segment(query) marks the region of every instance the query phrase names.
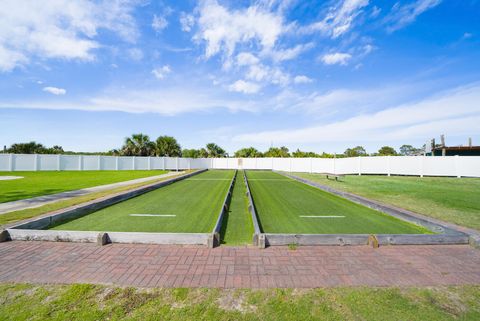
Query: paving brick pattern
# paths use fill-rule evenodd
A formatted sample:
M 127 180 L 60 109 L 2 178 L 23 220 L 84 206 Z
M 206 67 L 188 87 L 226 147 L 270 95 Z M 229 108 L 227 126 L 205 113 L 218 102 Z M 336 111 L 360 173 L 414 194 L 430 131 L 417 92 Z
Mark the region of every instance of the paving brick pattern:
M 92 244 L 49 242 L 29 242 L 15 241 L 0 243 L 0 282 L 67 283 L 95 283 L 142 287 L 199 287 L 244 288 L 293 287 L 302 288 L 342 286 L 416 286 L 470 284 L 480 284 L 480 251 L 467 246 L 387 246 L 376 249 L 365 246 L 335 247 L 300 247 L 292 251 L 285 247 L 272 247 L 262 250 L 244 247 L 223 247 L 215 248 L 167 246 L 130 244 L 112 244 L 102 247 Z

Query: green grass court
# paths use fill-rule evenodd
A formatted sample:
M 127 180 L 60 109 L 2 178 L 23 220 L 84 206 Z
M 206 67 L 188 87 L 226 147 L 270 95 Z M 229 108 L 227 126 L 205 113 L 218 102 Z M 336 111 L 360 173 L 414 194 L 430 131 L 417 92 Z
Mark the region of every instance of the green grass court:
M 247 171 L 248 180 L 262 230 L 267 233 L 318 234 L 419 234 L 430 233 L 427 229 L 401 220 L 307 185 L 273 172 L 267 171 Z
M 234 174 L 234 170 L 220 171 L 222 170 L 205 172 L 114 205 L 82 217 L 51 228 L 58 230 L 109 231 L 136 232 L 148 232 L 203 233 L 212 232 L 227 193 L 229 185 Z
M 399 176 L 353 175 L 345 176 L 343 183 L 326 179 L 325 175 L 302 173 L 294 173 L 295 175 L 339 190 L 354 193 L 375 200 L 439 219 L 475 229 L 480 230 L 480 178 L 428 177 Z
M 0 176 L 22 176 L 22 179 L 0 181 L 0 203 L 18 200 L 70 191 L 101 185 L 114 183 L 157 175 L 165 174 L 168 171 L 156 170 L 129 170 L 127 171 L 40 171 L 34 172 L 30 171 L 24 172 L 0 172 Z

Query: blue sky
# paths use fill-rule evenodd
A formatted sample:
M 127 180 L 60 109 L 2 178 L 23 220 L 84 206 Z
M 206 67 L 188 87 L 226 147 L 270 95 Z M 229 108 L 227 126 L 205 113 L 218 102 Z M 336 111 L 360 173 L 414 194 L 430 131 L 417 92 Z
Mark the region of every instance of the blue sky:
M 5 0 L 0 5 L 0 145 L 33 140 L 49 145 L 62 145 L 65 149 L 79 151 L 103 151 L 120 147 L 125 137 L 141 131 L 154 139 L 160 135 L 174 135 L 184 148 L 198 148 L 209 142 L 216 142 L 232 153 L 240 147 L 253 146 L 263 151 L 272 145 L 321 152 L 343 152 L 347 147 L 363 145 L 372 153 L 385 144 L 397 147 L 405 143 L 420 146 L 429 139 L 445 134 L 450 145 L 465 144 L 469 136 L 480 145 L 480 1 L 426 0 L 379 1 L 371 0 L 319 1 L 272 0 L 258 1 L 92 1 L 80 0 L 23 1 Z

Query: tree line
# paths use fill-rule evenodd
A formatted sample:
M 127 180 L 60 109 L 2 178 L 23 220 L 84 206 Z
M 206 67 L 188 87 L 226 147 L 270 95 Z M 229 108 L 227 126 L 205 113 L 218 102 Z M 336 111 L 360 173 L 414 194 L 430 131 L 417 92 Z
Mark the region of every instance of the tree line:
M 34 141 L 26 143 L 16 143 L 3 150 L 7 153 L 26 154 L 94 154 L 120 156 L 154 156 L 198 158 L 229 157 L 230 155 L 221 147 L 214 143 L 208 143 L 206 146 L 199 149 L 182 149 L 181 146 L 173 136 L 160 136 L 155 140 L 151 140 L 149 136 L 139 133 L 126 138 L 121 148 L 99 153 L 90 153 L 66 151 L 60 146 L 47 147 Z M 310 151 L 302 151 L 298 149 L 292 152 L 285 146 L 277 147 L 270 147 L 267 151 L 262 152 L 253 147 L 242 148 L 236 151 L 233 156 L 242 158 L 269 157 L 324 158 L 370 156 L 392 156 L 401 155 L 405 156 L 420 155 L 424 152 L 422 148 L 416 148 L 411 145 L 402 145 L 398 152 L 392 147 L 388 146 L 381 147 L 378 152 L 368 153 L 363 146 L 358 146 L 351 148 L 347 148 L 343 154 L 330 154 L 324 152 L 320 154 Z

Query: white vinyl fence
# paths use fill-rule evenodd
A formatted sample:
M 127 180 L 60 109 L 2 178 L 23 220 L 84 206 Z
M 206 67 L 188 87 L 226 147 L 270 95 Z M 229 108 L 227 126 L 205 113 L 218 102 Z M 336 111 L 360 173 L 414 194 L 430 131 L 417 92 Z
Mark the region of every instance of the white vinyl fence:
M 168 157 L 127 157 L 83 155 L 0 154 L 0 171 L 37 171 L 60 170 L 149 170 L 154 169 L 173 170 L 196 169 L 255 169 L 274 170 L 295 172 L 350 174 L 373 174 L 396 175 L 472 177 L 480 177 L 480 156 L 457 156 L 435 157 L 413 156 L 384 156 L 329 159 L 325 158 L 202 158 L 196 159 Z

